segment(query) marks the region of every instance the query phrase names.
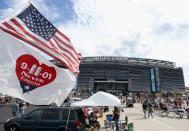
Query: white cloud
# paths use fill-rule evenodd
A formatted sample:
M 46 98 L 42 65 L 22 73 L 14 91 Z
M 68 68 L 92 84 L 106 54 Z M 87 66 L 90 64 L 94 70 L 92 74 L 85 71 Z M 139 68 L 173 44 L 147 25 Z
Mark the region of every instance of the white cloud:
M 28 1 L 30 0 L 19 0 L 19 2 L 15 0 L 9 0 L 5 1 L 6 3 L 6 4 L 10 5 L 8 6 L 15 9 L 20 8 L 25 4 L 30 2 Z
M 119 55 L 133 57 L 141 57 L 164 60 L 175 62 L 179 66 L 183 67 L 185 77 L 186 85 L 189 85 L 189 62 L 187 59 L 187 51 L 189 48 L 189 15 L 188 0 L 119 0 L 72 0 L 77 18 L 68 23 L 60 24 L 60 28 L 72 41 L 77 50 L 83 54 L 83 56 L 106 55 Z M 59 18 L 61 13 L 55 5 L 45 3 L 45 0 L 32 0 L 32 3 L 49 19 L 54 20 Z M 18 2 L 12 3 L 15 6 L 11 6 L 4 13 L 10 12 L 17 7 L 18 7 L 28 0 L 23 0 Z M 47 15 L 51 14 L 52 19 Z M 51 6 L 52 10 L 49 10 Z
M 54 0 L 50 1 L 44 0 L 32 0 L 31 3 L 34 4 L 34 5 L 40 12 L 41 13 L 49 20 L 52 22 L 56 21 L 60 16 L 61 18 L 61 14 L 60 12 L 56 6 L 56 5 L 52 3 L 56 2 Z
M 60 26 L 64 31 L 71 39 L 76 47 L 84 56 L 103 55 L 120 55 L 134 57 L 142 57 L 155 59 L 166 60 L 173 62 L 176 62 L 177 66 L 180 66 L 184 68 L 185 80 L 187 86 L 189 83 L 189 75 L 187 75 L 189 70 L 187 65 L 189 65 L 189 61 L 187 61 L 187 57 L 186 53 L 189 48 L 188 39 L 189 41 L 188 33 L 189 35 L 189 15 L 187 15 L 188 9 L 188 0 L 139 0 L 89 0 L 85 1 L 79 0 L 73 0 L 74 4 L 74 8 L 78 19 L 72 23 L 65 25 Z
M 8 16 L 15 10 L 12 8 L 7 8 L 9 9 L 4 9 L 0 10 L 1 18 L 3 21 L 6 17 L 7 19 L 7 15 Z
M 17 9 L 18 10 L 27 4 L 25 3 L 28 3 L 28 0 L 20 0 L 19 2 L 14 0 L 9 0 L 5 1 L 6 3 L 9 7 L 5 9 L 0 10 L 1 21 L 6 20 L 4 19 L 10 18 L 16 15 L 14 14 L 17 13 Z

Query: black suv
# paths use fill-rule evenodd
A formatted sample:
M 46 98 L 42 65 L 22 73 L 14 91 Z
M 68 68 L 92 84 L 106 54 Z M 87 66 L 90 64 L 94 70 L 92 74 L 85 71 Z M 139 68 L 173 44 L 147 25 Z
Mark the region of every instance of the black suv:
M 77 131 L 84 130 L 85 122 L 85 117 L 83 112 L 81 108 L 77 108 L 61 107 L 55 107 L 51 108 L 43 108 L 34 110 L 27 114 L 20 117 L 15 117 L 8 119 L 6 123 L 4 125 L 5 130 L 8 131 L 66 131 Z

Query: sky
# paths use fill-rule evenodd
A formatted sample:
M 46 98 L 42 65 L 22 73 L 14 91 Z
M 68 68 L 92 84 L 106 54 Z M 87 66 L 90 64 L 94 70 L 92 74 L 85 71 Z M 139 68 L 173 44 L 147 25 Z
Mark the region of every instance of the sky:
M 70 38 L 76 50 L 81 53 L 83 57 L 92 56 L 122 56 L 129 57 L 146 58 L 170 61 L 175 62 L 177 67 L 182 67 L 183 69 L 185 81 L 185 85 L 189 87 L 189 61 L 187 53 L 189 46 L 189 7 L 188 9 L 189 1 L 187 0 L 31 0 L 30 2 L 56 27 Z M 2 20 L 14 14 L 15 11 L 23 7 L 30 0 L 1 0 L 0 5 L 0 19 Z

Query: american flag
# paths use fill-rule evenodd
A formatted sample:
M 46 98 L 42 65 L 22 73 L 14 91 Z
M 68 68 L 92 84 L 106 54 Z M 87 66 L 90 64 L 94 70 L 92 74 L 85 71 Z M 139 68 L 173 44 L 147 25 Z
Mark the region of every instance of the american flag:
M 80 57 L 74 48 L 69 38 L 58 30 L 31 4 L 29 4 L 21 13 L 7 21 L 3 22 L 0 26 L 1 29 L 5 32 L 10 34 L 14 36 L 39 49 L 63 64 L 74 73 L 77 74 L 79 73 L 79 67 L 80 61 L 79 57 Z

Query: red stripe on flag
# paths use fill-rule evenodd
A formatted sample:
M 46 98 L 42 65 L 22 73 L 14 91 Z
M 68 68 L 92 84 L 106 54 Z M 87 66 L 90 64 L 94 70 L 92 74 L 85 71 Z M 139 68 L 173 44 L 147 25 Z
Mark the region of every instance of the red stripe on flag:
M 61 32 L 59 31 L 55 32 L 58 33 L 60 35 L 69 42 L 70 42 L 70 39 L 65 35 Z
M 3 25 L 15 32 L 18 33 L 11 25 L 6 22 L 4 22 Z
M 67 53 L 76 61 L 73 63 L 77 62 L 75 63 L 79 63 L 79 60 L 68 50 L 59 45 L 59 43 L 54 37 L 53 39 L 56 43 L 57 46 L 66 53 Z
M 63 41 L 64 40 L 61 40 L 65 38 L 62 38 L 55 34 L 54 37 L 55 37 L 60 40 L 63 45 L 69 48 L 74 51 L 75 54 L 77 54 L 77 53 L 72 45 L 69 44 Z M 58 32 L 57 34 L 59 34 Z M 69 41 L 68 40 L 68 42 L 69 42 Z
M 74 61 L 69 58 L 71 57 L 67 56 L 67 49 L 66 52 L 62 52 L 65 56 L 75 67 L 76 68 L 79 66 L 77 65 L 76 65 Z M 62 48 L 58 43 L 56 39 L 53 40 L 56 42 L 57 46 L 63 50 L 66 50 Z M 77 64 L 78 64 L 78 63 L 77 62 Z
M 53 48 L 54 47 L 56 50 L 57 48 L 51 40 L 49 40 L 49 42 Z
M 72 48 L 74 47 L 66 43 L 60 38 L 55 34 L 54 37 L 62 44 L 67 47 L 71 50 L 76 54 L 77 57 L 78 55 L 74 48 Z

